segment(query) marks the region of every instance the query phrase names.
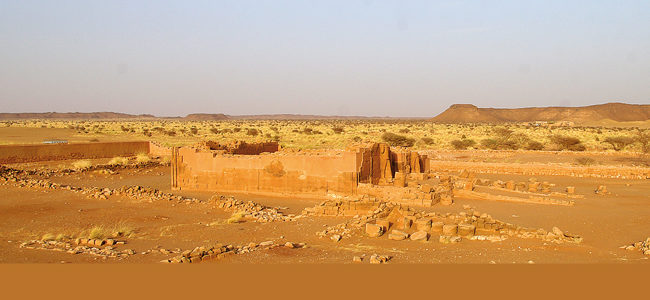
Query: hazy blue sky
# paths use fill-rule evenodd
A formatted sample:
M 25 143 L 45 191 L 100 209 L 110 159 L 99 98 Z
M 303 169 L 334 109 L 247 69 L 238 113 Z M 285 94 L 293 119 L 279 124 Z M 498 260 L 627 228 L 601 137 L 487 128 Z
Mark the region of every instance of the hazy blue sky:
M 609 102 L 650 103 L 650 1 L 331 1 L 56 1 L 0 0 L 0 112 L 109 111 L 163 115 L 182 115 L 193 112 L 240 114 L 286 113 L 391 116 L 433 116 L 454 103 L 472 103 L 479 106 L 508 107 L 562 105 L 576 106 Z

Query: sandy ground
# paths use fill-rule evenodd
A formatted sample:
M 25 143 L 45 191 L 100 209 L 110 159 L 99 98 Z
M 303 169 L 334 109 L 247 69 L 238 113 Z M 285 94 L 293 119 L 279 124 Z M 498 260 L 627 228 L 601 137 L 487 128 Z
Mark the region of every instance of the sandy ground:
M 577 199 L 573 207 L 532 204 L 525 204 L 456 198 L 453 206 L 437 205 L 423 210 L 441 212 L 458 212 L 463 210 L 463 205 L 469 205 L 500 220 L 527 227 L 551 229 L 554 225 L 568 232 L 581 235 L 585 240 L 579 244 L 555 244 L 536 239 L 524 239 L 513 237 L 501 242 L 475 241 L 465 240 L 456 244 L 441 244 L 435 235 L 428 242 L 400 241 L 389 240 L 385 235 L 379 238 L 368 238 L 360 229 L 339 242 L 317 236 L 316 232 L 349 219 L 344 217 L 309 217 L 290 222 L 255 223 L 251 222 L 228 224 L 224 221 L 232 214 L 209 204 L 181 204 L 163 201 L 150 202 L 112 195 L 108 200 L 100 200 L 66 190 L 56 190 L 0 185 L 0 263 L 60 262 L 153 263 L 175 256 L 158 252 L 158 248 L 187 250 L 199 246 L 209 246 L 218 243 L 240 245 L 271 240 L 281 244 L 287 241 L 307 244 L 306 248 L 298 249 L 278 248 L 228 256 L 222 259 L 205 263 L 352 263 L 353 256 L 392 255 L 391 263 L 647 263 L 648 257 L 639 252 L 619 249 L 620 246 L 643 240 L 650 235 L 650 186 L 647 180 L 631 180 L 576 178 L 557 176 L 539 176 L 539 180 L 556 184 L 556 190 L 568 185 L 576 186 L 577 193 L 585 195 L 585 199 Z M 73 235 L 97 225 L 110 227 L 118 223 L 127 223 L 135 229 L 134 235 L 116 249 L 133 249 L 137 254 L 122 258 L 103 258 L 85 254 L 73 254 L 49 250 L 19 248 L 23 241 L 39 238 L 46 233 Z M 169 168 L 161 166 L 143 169 L 125 169 L 109 175 L 96 172 L 86 172 L 48 178 L 53 182 L 77 186 L 118 188 L 122 186 L 139 185 L 170 192 Z M 320 201 L 311 199 L 268 197 L 242 194 L 235 194 L 236 199 L 249 200 L 272 207 L 283 207 L 282 212 L 299 214 L 305 207 L 317 205 Z M 506 175 L 479 175 L 480 178 L 526 181 L 528 176 Z M 215 194 L 209 192 L 172 192 L 176 194 L 206 200 Z M 611 195 L 602 196 L 593 194 L 595 186 L 606 184 Z M 28 164 L 32 168 L 39 168 L 38 164 Z M 45 163 L 40 168 L 52 166 Z

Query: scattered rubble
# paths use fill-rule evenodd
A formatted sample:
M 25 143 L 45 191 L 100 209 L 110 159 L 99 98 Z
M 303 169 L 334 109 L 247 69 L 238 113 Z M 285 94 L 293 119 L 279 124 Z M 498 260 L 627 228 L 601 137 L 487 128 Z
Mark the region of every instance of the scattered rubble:
M 21 243 L 19 248 L 32 249 L 40 249 L 56 251 L 64 251 L 71 254 L 88 254 L 98 256 L 105 258 L 125 258 L 125 257 L 136 254 L 132 249 L 117 250 L 115 246 L 125 244 L 125 241 L 117 241 L 110 239 L 105 240 L 101 239 L 77 239 L 73 241 L 71 240 L 65 239 L 63 240 L 49 240 L 45 241 L 41 240 L 32 240 Z
M 650 255 L 650 237 L 643 241 L 636 242 L 630 245 L 621 246 L 620 248 L 627 250 L 634 250 L 639 251 L 646 255 Z
M 161 261 L 163 263 L 196 263 L 209 260 L 220 259 L 227 255 L 242 254 L 260 250 L 267 250 L 279 247 L 283 247 L 291 249 L 299 249 L 307 247 L 305 243 L 297 243 L 287 242 L 283 245 L 277 244 L 273 241 L 266 241 L 258 244 L 250 243 L 245 246 L 238 246 L 217 244 L 217 245 L 209 247 L 202 246 L 189 250 L 182 251 L 180 255 Z
M 216 195 L 210 198 L 210 203 L 214 203 L 218 207 L 227 211 L 238 212 L 244 212 L 244 218 L 247 219 L 263 223 L 277 221 L 294 221 L 302 217 L 302 215 L 296 215 L 292 214 L 286 215 L 280 212 L 278 208 L 269 207 L 250 201 L 246 201 L 238 200 L 231 196 L 227 197 L 222 195 Z

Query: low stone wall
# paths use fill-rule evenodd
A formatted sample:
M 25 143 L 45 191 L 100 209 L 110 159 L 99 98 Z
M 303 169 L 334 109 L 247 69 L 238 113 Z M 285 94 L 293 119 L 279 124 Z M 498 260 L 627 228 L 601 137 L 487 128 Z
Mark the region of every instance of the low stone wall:
M 541 164 L 490 163 L 467 162 L 455 161 L 441 161 L 431 160 L 429 164 L 431 172 L 460 172 L 464 170 L 471 170 L 476 173 L 489 174 L 512 174 L 538 176 L 552 175 L 582 177 L 607 178 L 636 179 L 645 179 L 650 178 L 650 168 L 634 167 L 600 166 L 577 166 L 563 165 Z
M 60 144 L 9 145 L 4 145 L 0 146 L 0 163 L 19 163 L 76 159 L 85 159 L 108 158 L 119 156 L 133 156 L 142 153 L 149 153 L 150 149 L 150 143 L 145 141 L 135 141 L 133 142 L 108 142 L 86 143 Z

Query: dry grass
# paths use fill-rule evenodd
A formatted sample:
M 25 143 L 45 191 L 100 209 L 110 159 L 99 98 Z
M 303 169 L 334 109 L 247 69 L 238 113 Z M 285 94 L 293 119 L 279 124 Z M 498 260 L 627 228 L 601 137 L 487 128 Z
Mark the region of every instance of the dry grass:
M 135 232 L 135 228 L 128 224 L 124 222 L 120 222 L 112 226 L 107 226 L 97 225 L 92 227 L 85 232 L 83 232 L 79 235 L 92 239 L 100 239 L 114 237 L 131 237 Z
M 41 238 L 42 241 L 52 241 L 56 239 L 56 236 L 54 234 L 48 233 L 46 234 L 44 234 Z
M 240 140 L 248 142 L 278 141 L 283 148 L 292 149 L 343 149 L 352 144 L 360 142 L 381 142 L 383 133 L 398 133 L 407 141 L 417 141 L 412 148 L 416 150 L 440 150 L 455 149 L 453 141 L 476 141 L 475 145 L 466 148 L 488 149 L 495 148 L 493 144 L 480 142 L 488 139 L 509 142 L 505 148 L 511 149 L 515 143 L 518 149 L 539 150 L 554 150 L 551 136 L 564 136 L 578 139 L 587 151 L 614 151 L 613 146 L 604 141 L 609 137 L 635 138 L 635 142 L 624 147 L 620 151 L 629 152 L 643 152 L 643 143 L 639 141 L 637 130 L 633 128 L 611 127 L 539 127 L 520 124 L 491 125 L 487 124 L 437 124 L 422 120 L 393 120 L 389 121 L 369 120 L 243 120 L 197 121 L 167 120 L 140 121 L 52 120 L 24 120 L 11 122 L 11 127 L 42 128 L 66 128 L 78 130 L 77 134 L 85 139 L 116 140 L 151 140 L 166 146 L 182 146 L 196 143 L 203 140 L 217 140 L 224 143 Z M 646 149 L 650 148 L 650 143 L 646 143 Z
M 227 219 L 226 223 L 229 224 L 239 223 L 244 221 L 246 212 L 242 211 L 239 211 L 232 214 L 229 219 Z
M 73 167 L 76 169 L 86 169 L 92 166 L 92 163 L 88 160 L 78 160 L 80 161 L 76 161 L 73 163 Z
M 111 159 L 108 163 L 108 164 L 113 165 L 124 165 L 128 164 L 128 159 L 124 157 L 119 157 L 119 156 Z
M 137 154 L 136 158 L 136 162 L 140 164 L 147 163 L 151 161 L 151 159 L 148 154 L 144 153 L 139 153 L 141 154 Z

